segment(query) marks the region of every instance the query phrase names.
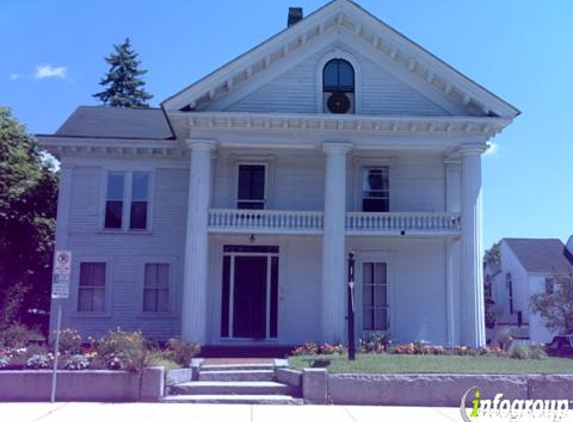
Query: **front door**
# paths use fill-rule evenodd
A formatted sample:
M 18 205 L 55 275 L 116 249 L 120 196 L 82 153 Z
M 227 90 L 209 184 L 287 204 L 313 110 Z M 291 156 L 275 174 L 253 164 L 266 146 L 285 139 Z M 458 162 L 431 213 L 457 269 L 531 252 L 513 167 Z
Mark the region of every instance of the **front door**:
M 233 331 L 234 337 L 264 339 L 266 335 L 267 263 L 268 260 L 266 256 L 236 256 L 234 266 L 233 313 Z
M 266 246 L 238 246 L 228 245 L 224 247 L 223 266 L 222 295 L 221 338 L 254 339 L 271 339 L 277 337 L 278 294 L 278 247 Z

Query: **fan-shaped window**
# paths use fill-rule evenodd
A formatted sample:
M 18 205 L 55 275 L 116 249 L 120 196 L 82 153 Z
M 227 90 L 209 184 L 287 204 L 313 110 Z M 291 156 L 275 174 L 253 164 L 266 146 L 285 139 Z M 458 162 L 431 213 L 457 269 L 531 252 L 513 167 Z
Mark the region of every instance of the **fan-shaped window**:
M 341 59 L 333 59 L 326 64 L 323 70 L 323 87 L 324 111 L 337 114 L 354 113 L 354 108 L 355 74 L 353 67 L 348 61 Z

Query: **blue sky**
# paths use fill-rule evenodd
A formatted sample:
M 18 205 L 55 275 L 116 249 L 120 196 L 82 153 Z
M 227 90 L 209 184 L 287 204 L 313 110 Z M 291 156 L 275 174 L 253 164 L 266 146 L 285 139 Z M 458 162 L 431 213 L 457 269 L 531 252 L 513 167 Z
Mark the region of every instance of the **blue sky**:
M 566 0 L 543 1 L 539 0 L 361 0 L 362 6 L 442 59 L 519 108 L 523 113 L 510 128 L 494 139 L 496 150 L 484 157 L 484 247 L 503 237 L 557 237 L 565 241 L 573 231 L 573 125 L 571 101 L 573 94 L 573 2 Z M 111 52 L 113 44 L 130 37 L 148 73 L 145 78 L 154 105 L 285 27 L 288 6 L 303 6 L 306 15 L 325 3 L 317 0 L 213 0 L 209 1 L 141 0 L 0 0 L 0 104 L 11 106 L 17 117 L 34 133 L 52 133 L 78 105 L 98 104 L 90 95 L 99 90 L 98 82 L 108 68 L 103 58 Z

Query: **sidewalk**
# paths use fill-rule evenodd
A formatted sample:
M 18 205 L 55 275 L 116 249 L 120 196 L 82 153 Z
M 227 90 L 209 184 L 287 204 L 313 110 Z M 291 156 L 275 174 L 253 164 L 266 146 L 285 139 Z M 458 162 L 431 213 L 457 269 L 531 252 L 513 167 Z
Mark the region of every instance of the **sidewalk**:
M 0 403 L 0 421 L 5 422 L 178 422 L 188 421 L 199 422 L 314 422 L 318 421 L 343 422 L 364 422 L 401 420 L 430 422 L 447 421 L 461 421 L 459 409 L 451 408 L 382 407 L 364 406 L 309 406 L 216 405 L 184 404 L 139 403 L 118 404 L 104 403 Z

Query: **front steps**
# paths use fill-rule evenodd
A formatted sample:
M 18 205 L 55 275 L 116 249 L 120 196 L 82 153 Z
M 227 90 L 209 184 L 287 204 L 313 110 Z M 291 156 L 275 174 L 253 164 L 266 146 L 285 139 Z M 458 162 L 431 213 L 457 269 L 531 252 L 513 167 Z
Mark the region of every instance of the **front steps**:
M 168 394 L 162 401 L 172 403 L 223 403 L 246 404 L 302 404 L 302 399 L 293 397 L 293 387 L 275 381 L 275 364 L 256 364 L 197 365 L 195 379 L 184 381 L 168 386 Z

